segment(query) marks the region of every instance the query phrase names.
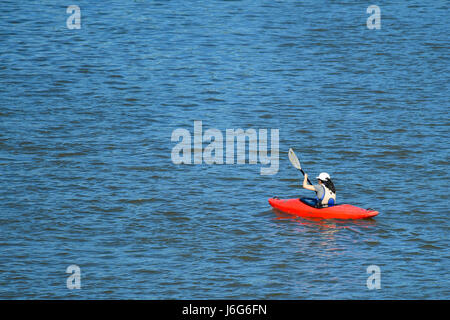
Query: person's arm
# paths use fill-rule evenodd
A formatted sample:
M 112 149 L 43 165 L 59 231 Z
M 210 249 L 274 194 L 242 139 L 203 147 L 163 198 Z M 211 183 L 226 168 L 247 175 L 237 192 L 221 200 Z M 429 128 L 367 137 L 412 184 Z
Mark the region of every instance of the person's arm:
M 308 184 L 307 178 L 308 180 L 308 176 L 305 172 L 303 184 L 303 188 L 304 188 L 311 191 L 315 191 L 315 189 L 312 185 Z

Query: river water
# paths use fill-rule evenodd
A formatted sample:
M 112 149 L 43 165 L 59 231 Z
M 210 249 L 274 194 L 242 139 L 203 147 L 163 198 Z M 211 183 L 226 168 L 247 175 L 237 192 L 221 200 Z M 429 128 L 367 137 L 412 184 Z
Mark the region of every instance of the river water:
M 81 29 L 68 29 L 68 4 L 60 1 L 2 1 L 0 28 L 0 299 L 450 299 L 448 202 L 449 120 L 449 29 L 447 1 L 392 1 L 379 3 L 382 29 L 370 29 L 366 26 L 368 1 L 156 1 L 148 0 L 99 2 L 76 0 L 81 12 Z M 261 175 L 264 164 L 174 164 L 171 153 L 177 142 L 171 139 L 173 131 L 185 128 L 193 137 L 195 120 L 202 121 L 203 131 L 214 129 L 225 135 L 227 129 L 279 131 L 279 165 L 274 175 Z M 272 196 L 287 198 L 313 195 L 300 187 L 301 174 L 288 162 L 287 149 L 294 148 L 306 172 L 313 178 L 322 171 L 329 172 L 337 188 L 338 202 L 377 209 L 380 213 L 375 219 L 354 221 L 297 219 L 272 211 L 266 199 Z M 66 268 L 74 264 L 81 269 L 80 289 L 68 289 Z M 379 289 L 368 290 L 368 266 L 379 267 Z

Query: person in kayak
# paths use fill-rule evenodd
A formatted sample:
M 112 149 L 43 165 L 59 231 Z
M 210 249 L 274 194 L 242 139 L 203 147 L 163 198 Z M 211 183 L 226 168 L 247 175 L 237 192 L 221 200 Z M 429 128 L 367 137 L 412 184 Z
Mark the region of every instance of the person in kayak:
M 329 174 L 323 171 L 317 178 L 319 184 L 313 185 L 308 184 L 308 176 L 305 172 L 303 184 L 303 188 L 316 192 L 316 198 L 302 198 L 302 201 L 308 204 L 318 208 L 330 207 L 336 204 L 336 190 L 334 185 Z

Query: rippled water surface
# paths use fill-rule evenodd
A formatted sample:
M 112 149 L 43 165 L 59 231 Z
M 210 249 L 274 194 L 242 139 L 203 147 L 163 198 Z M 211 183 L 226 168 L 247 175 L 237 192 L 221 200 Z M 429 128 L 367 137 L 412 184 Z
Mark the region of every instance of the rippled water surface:
M 0 25 L 0 299 L 78 299 L 82 298 L 183 299 L 233 298 L 250 299 L 449 299 L 448 179 L 449 143 L 449 30 L 447 1 L 390 1 L 381 3 L 381 30 L 369 30 L 366 25 L 368 1 L 147 1 L 81 1 L 81 29 L 69 30 L 66 25 L 68 4 L 60 1 L 2 1 Z M 261 165 L 176 165 L 171 161 L 172 132 L 178 128 L 194 131 L 194 120 L 202 120 L 204 130 L 211 129 L 279 129 L 280 161 L 277 175 L 260 175 Z M 315 177 L 320 171 L 330 172 L 338 191 L 338 202 L 374 208 L 381 212 L 375 219 L 354 221 L 297 219 L 272 211 L 266 199 L 274 195 L 287 198 L 312 195 L 299 187 L 301 177 L 288 161 L 287 150 L 294 147 L 306 172 Z M 81 268 L 81 290 L 68 290 L 66 268 L 73 263 Z M 381 269 L 381 290 L 368 290 L 366 284 L 370 264 Z

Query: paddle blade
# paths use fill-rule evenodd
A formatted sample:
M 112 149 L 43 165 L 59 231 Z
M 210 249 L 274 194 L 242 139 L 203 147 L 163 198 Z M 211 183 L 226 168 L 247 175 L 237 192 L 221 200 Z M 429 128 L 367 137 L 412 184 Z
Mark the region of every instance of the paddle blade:
M 300 162 L 299 161 L 297 157 L 292 149 L 293 148 L 290 148 L 288 154 L 289 159 L 293 166 L 298 169 L 301 170 Z

